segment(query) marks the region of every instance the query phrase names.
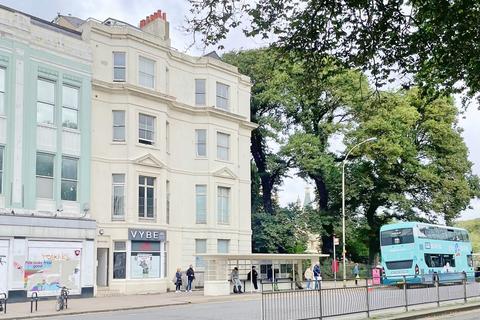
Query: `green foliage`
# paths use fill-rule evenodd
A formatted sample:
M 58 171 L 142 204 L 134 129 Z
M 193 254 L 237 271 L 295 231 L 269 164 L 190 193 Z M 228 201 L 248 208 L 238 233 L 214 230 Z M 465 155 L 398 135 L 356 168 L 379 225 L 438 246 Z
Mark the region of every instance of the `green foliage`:
M 480 251 L 480 219 L 472 219 L 474 220 L 458 221 L 455 224 L 455 226 L 466 229 L 469 232 L 470 240 L 472 244 L 473 252 L 475 253 L 479 253 Z
M 338 63 L 345 67 L 369 71 L 374 79 L 377 88 L 389 82 L 398 81 L 408 87 L 415 81 L 410 75 L 416 76 L 416 83 L 427 88 L 433 88 L 449 92 L 460 91 L 468 88 L 471 96 L 480 91 L 480 47 L 478 46 L 480 18 L 480 2 L 474 0 L 442 1 L 417 0 L 369 1 L 325 0 L 320 1 L 262 0 L 253 2 L 236 0 L 210 0 L 206 1 L 190 0 L 191 8 L 188 30 L 202 35 L 205 45 L 217 44 L 227 37 L 230 30 L 239 28 L 249 37 L 259 37 L 269 40 L 284 51 L 301 55 L 302 59 L 310 61 L 309 66 L 322 68 L 330 64 L 325 61 L 333 56 Z
M 286 208 L 278 208 L 275 215 L 268 214 L 263 212 L 252 212 L 253 252 L 262 253 L 303 253 L 306 249 L 307 236 L 304 228 L 305 224 L 305 220 L 302 209 L 297 206 L 292 205 Z

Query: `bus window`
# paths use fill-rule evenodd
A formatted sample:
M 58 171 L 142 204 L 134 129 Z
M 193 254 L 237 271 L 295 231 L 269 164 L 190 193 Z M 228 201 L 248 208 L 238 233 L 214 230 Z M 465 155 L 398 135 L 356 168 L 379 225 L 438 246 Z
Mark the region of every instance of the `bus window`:
M 474 266 L 473 259 L 472 255 L 467 255 L 467 262 L 469 267 L 473 267 Z
M 413 243 L 414 241 L 413 230 L 412 228 L 403 228 L 399 229 L 389 230 L 381 232 L 381 244 L 382 246 L 391 245 L 403 244 L 408 243 Z
M 438 254 L 425 254 L 425 261 L 428 267 L 435 268 L 439 268 L 444 266 L 443 264 L 442 266 L 441 256 Z
M 387 269 L 392 270 L 404 269 L 408 269 L 412 267 L 413 261 L 414 260 L 404 260 L 402 261 L 398 261 L 386 262 L 386 265 Z
M 455 267 L 455 260 L 454 255 L 448 254 L 443 254 L 442 257 L 442 262 L 444 267 L 448 262 L 450 266 L 451 267 Z

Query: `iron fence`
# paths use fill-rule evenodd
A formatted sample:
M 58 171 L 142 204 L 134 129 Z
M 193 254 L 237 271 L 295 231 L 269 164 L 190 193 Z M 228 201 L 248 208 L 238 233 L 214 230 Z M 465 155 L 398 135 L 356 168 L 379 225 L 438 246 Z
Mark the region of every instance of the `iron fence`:
M 340 280 L 335 284 L 331 282 L 321 281 L 319 289 L 290 289 L 298 287 L 298 283 L 291 285 L 285 282 L 282 286 L 263 281 L 261 282 L 262 296 L 261 303 L 263 320 L 283 320 L 320 319 L 337 316 L 342 316 L 359 313 L 366 313 L 369 318 L 370 312 L 394 308 L 404 308 L 407 312 L 409 307 L 422 304 L 435 304 L 439 306 L 441 302 L 456 300 L 462 300 L 466 303 L 469 298 L 480 297 L 480 283 L 474 282 L 468 282 L 465 273 L 462 279 L 456 281 L 444 282 L 439 283 L 437 278 L 432 284 L 408 284 L 404 277 L 395 285 L 374 284 L 373 279 L 361 279 L 356 286 L 352 280 L 344 286 Z

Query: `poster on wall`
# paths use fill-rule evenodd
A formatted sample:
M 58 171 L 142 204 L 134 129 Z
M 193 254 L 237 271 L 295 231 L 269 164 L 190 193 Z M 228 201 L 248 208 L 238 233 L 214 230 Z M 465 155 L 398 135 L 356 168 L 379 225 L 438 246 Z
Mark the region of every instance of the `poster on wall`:
M 29 247 L 28 258 L 25 262 L 24 267 L 24 283 L 29 295 L 33 292 L 37 292 L 39 296 L 56 295 L 63 286 L 69 288 L 71 294 L 80 294 L 81 289 L 80 280 L 80 271 L 82 250 L 79 244 L 76 245 L 79 247 L 71 247 L 61 248 L 61 243 L 57 243 L 57 247 Z
M 135 255 L 132 255 L 131 264 L 131 278 L 158 278 L 159 276 L 160 263 L 160 259 L 159 255 L 157 255 L 146 253 L 139 253 Z

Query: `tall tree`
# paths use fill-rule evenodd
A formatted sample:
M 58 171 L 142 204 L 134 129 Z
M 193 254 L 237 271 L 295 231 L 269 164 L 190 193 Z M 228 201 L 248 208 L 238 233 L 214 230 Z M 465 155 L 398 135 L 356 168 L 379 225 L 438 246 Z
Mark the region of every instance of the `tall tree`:
M 379 99 L 366 104 L 356 111 L 356 126 L 346 136 L 347 146 L 370 137 L 377 137 L 377 141 L 364 145 L 353 152 L 353 160 L 347 165 L 347 201 L 350 211 L 365 217 L 368 226 L 369 256 L 371 263 L 379 250 L 379 230 L 382 225 L 389 222 L 394 218 L 405 220 L 422 220 L 437 222 L 441 219 L 450 224 L 469 204 L 470 200 L 480 194 L 479 179 L 471 172 L 472 164 L 468 159 L 468 150 L 461 135 L 461 130 L 457 125 L 457 110 L 451 97 L 443 96 L 432 99 L 422 98 L 416 89 L 394 93 L 382 93 Z
M 335 56 L 345 67 L 360 68 L 371 73 L 375 80 L 375 86 L 379 87 L 389 81 L 389 76 L 394 75 L 396 79 L 408 86 L 415 80 L 410 76 L 415 74 L 417 83 L 423 86 L 446 90 L 450 92 L 467 89 L 470 96 L 480 91 L 480 47 L 477 42 L 480 37 L 480 2 L 475 0 L 436 0 L 392 0 L 388 1 L 372 0 L 359 1 L 347 0 L 259 0 L 254 2 L 238 0 L 189 0 L 191 7 L 191 16 L 189 20 L 189 30 L 203 35 L 202 41 L 207 45 L 217 44 L 226 37 L 231 29 L 241 28 L 248 37 L 258 36 L 269 40 L 277 46 L 291 52 L 295 51 L 308 60 L 313 60 L 322 65 L 327 57 Z
M 260 49 L 237 52 L 231 52 L 221 56 L 224 61 L 238 67 L 241 73 L 249 76 L 252 83 L 250 113 L 251 121 L 258 124 L 257 128 L 251 132 L 251 151 L 256 169 L 256 175 L 251 177 L 260 179 L 261 192 L 263 208 L 267 214 L 275 214 L 273 195 L 277 187 L 281 182 L 288 169 L 288 161 L 272 150 L 272 144 L 282 145 L 282 131 L 286 130 L 284 105 L 281 92 L 284 86 L 286 75 L 283 70 L 282 59 L 277 59 L 275 50 L 267 49 Z

